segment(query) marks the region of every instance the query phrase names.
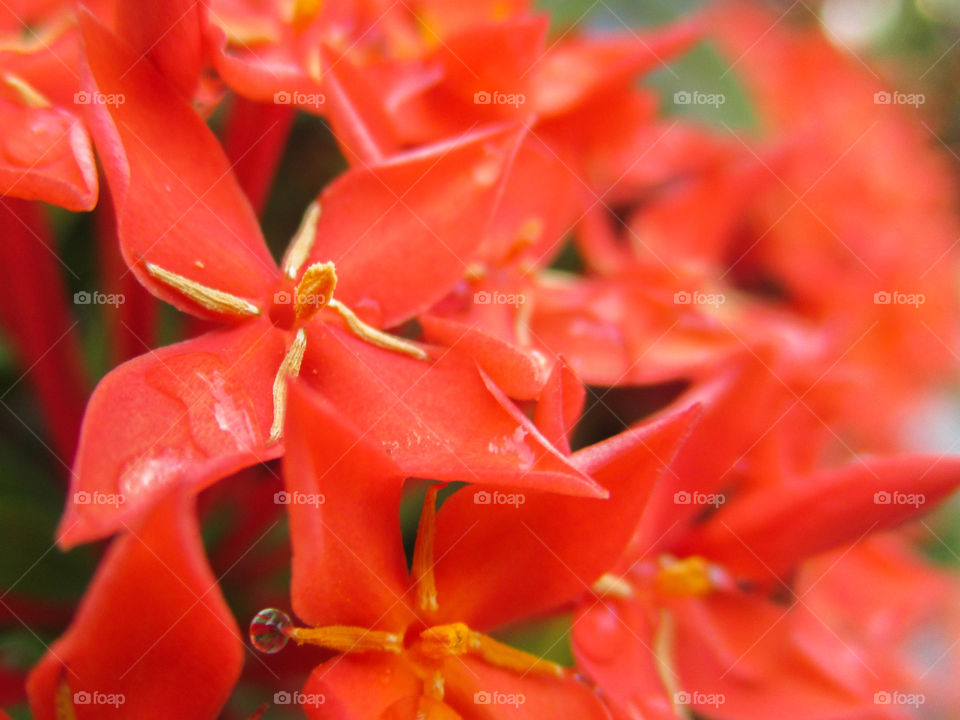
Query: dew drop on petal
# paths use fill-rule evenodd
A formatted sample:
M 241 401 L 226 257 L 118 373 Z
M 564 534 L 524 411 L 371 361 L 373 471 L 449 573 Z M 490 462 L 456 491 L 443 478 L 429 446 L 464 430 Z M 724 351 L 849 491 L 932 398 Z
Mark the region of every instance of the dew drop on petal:
M 269 654 L 277 653 L 285 647 L 289 639 L 287 632 L 292 625 L 289 615 L 281 610 L 273 608 L 268 608 L 262 610 L 255 615 L 250 624 L 250 639 L 252 644 L 258 651 Z

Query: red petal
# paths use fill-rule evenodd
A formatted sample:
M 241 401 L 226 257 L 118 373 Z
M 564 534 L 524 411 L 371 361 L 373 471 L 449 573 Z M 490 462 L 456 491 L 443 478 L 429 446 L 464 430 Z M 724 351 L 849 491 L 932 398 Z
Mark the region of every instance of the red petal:
M 88 119 L 118 211 L 119 236 L 125 259 L 144 284 L 158 296 L 184 310 L 204 317 L 218 317 L 146 274 L 144 260 L 198 283 L 261 303 L 272 294 L 279 273 L 261 235 L 257 220 L 218 142 L 196 113 L 147 62 L 136 64 L 137 55 L 87 13 L 80 12 L 92 82 L 89 91 L 124 100 L 118 104 L 88 104 Z
M 307 717 L 316 720 L 380 720 L 391 706 L 404 699 L 415 701 L 422 695 L 422 682 L 414 673 L 413 669 L 403 658 L 392 655 L 379 653 L 367 655 L 341 655 L 319 666 L 312 672 L 302 691 L 306 700 L 323 698 L 323 702 L 307 703 L 302 706 Z
M 264 447 L 273 415 L 272 384 L 285 352 L 284 335 L 267 321 L 247 322 L 228 330 L 212 332 L 195 339 L 160 349 L 117 367 L 102 380 L 94 392 L 85 415 L 67 508 L 59 529 L 60 543 L 66 547 L 111 533 L 152 502 L 171 484 L 183 483 L 200 488 L 243 467 L 280 455 L 281 446 Z
M 295 612 L 304 621 L 314 626 L 340 624 L 392 630 L 405 628 L 412 615 L 403 599 L 409 583 L 401 537 L 399 510 L 404 477 L 372 438 L 364 438 L 340 413 L 300 381 L 290 386 L 286 428 L 287 451 L 284 460 L 284 478 L 287 495 L 293 558 L 291 595 Z
M 347 417 L 381 443 L 406 476 L 448 481 L 462 481 L 591 496 L 602 495 L 604 491 L 547 444 L 531 422 L 493 385 L 485 381 L 472 360 L 453 349 L 442 354 L 437 361 L 424 361 L 376 348 L 331 325 L 315 325 L 310 328 L 302 375 Z
M 423 316 L 420 321 L 427 342 L 457 348 L 475 359 L 477 363 L 508 396 L 517 399 L 531 399 L 539 395 L 547 379 L 546 360 L 489 334 L 480 329 L 442 318 Z
M 655 651 L 655 626 L 651 616 L 651 609 L 638 602 L 598 600 L 591 596 L 573 622 L 571 632 L 572 646 L 577 663 L 597 684 L 602 694 L 610 700 L 613 707 L 626 717 L 641 717 L 647 720 L 677 720 L 672 702 L 662 681 Z
M 205 558 L 190 496 L 168 497 L 154 508 L 143 524 L 118 539 L 105 557 L 68 631 L 51 648 L 31 674 L 28 686 L 32 709 L 37 720 L 54 720 L 54 698 L 60 683 L 66 681 L 72 693 L 89 693 L 92 702 L 73 701 L 78 719 L 109 717 L 121 719 L 172 718 L 206 720 L 217 715 L 240 673 L 243 651 L 239 633 Z M 123 696 L 122 705 L 102 704 L 113 695 Z
M 202 29 L 205 22 L 205 4 L 196 0 L 166 0 L 154 3 L 117 3 L 116 28 L 117 35 L 124 38 L 139 55 L 138 63 L 149 61 L 186 100 L 192 100 L 204 65 Z
M 7 87 L 0 95 L 0 124 L 4 129 L 0 155 L 0 194 L 19 198 L 49 202 L 73 211 L 88 211 L 96 205 L 98 193 L 97 173 L 89 137 L 83 125 L 75 115 L 57 107 L 31 108 L 13 100 Z
M 517 130 L 511 129 L 474 134 L 401 156 L 381 165 L 352 169 L 331 184 L 320 197 L 324 209 L 318 222 L 317 244 L 310 262 L 334 261 L 338 273 L 337 298 L 354 307 L 363 299 L 378 302 L 385 327 L 394 326 L 436 303 L 462 278 L 485 233 L 519 139 Z
M 470 720 L 504 720 L 511 717 L 520 720 L 541 720 L 545 718 L 574 718 L 588 720 L 608 720 L 609 715 L 596 694 L 583 683 L 573 678 L 562 679 L 534 673 L 521 675 L 514 671 L 500 668 L 468 656 L 447 660 L 442 668 L 445 684 L 444 702 Z
M 573 462 L 611 492 L 609 500 L 575 499 L 546 494 L 519 495 L 520 504 L 498 504 L 492 493 L 466 488 L 453 495 L 441 508 L 437 518 L 436 573 L 438 600 L 443 617 L 460 620 L 481 628 L 495 626 L 551 609 L 588 591 L 594 580 L 614 566 L 636 528 L 652 488 L 670 462 L 700 411 L 695 407 L 624 433 L 574 454 Z
M 537 404 L 534 417 L 534 422 L 548 440 L 556 447 L 566 454 L 570 452 L 569 437 L 581 415 L 585 404 L 586 389 L 562 359 L 555 363 Z
M 737 497 L 684 543 L 684 549 L 699 553 L 723 564 L 735 574 L 769 581 L 788 572 L 806 557 L 857 541 L 870 532 L 892 528 L 925 512 L 956 489 L 960 481 L 960 458 L 905 456 L 889 458 L 864 458 L 837 469 L 831 469 Z

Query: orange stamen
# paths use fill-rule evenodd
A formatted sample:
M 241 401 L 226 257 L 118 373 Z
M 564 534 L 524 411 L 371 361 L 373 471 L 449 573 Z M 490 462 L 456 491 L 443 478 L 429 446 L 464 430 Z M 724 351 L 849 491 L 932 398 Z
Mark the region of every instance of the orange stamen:
M 403 649 L 401 636 L 395 633 L 369 630 L 361 627 L 337 625 L 314 628 L 291 628 L 288 636 L 299 644 L 309 644 L 344 653 L 383 652 L 400 653 Z
M 297 287 L 294 307 L 296 318 L 305 322 L 309 320 L 332 300 L 337 283 L 337 277 L 334 264 L 330 262 L 312 264 L 305 270 Z
M 434 570 L 434 550 L 436 511 L 436 500 L 440 485 L 433 485 L 428 488 L 420 518 L 412 563 L 412 573 L 414 580 L 418 605 L 422 612 L 434 612 L 438 610 L 438 604 Z

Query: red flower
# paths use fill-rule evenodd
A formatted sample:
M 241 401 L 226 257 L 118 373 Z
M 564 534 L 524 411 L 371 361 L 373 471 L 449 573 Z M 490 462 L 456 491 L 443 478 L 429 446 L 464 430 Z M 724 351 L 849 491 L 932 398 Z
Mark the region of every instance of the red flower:
M 97 108 L 92 125 L 117 208 L 120 245 L 133 272 L 155 294 L 187 312 L 225 324 L 224 328 L 123 364 L 101 382 L 88 406 L 75 469 L 74 495 L 61 526 L 61 541 L 69 544 L 110 532 L 170 484 L 187 483 L 197 489 L 244 466 L 280 456 L 286 377 L 302 375 L 364 429 L 382 442 L 410 475 L 447 480 L 481 480 L 592 495 L 603 492 L 543 440 L 530 422 L 456 349 L 431 357 L 424 347 L 373 328 L 397 326 L 437 300 L 461 276 L 488 219 L 518 133 L 507 128 L 476 134 L 372 167 L 350 171 L 326 189 L 309 211 L 279 270 L 272 261 L 257 224 L 214 138 L 188 105 L 172 93 L 150 66 L 132 63 L 131 51 L 88 16 L 82 20 L 92 74 L 100 92 L 124 94 L 124 104 Z M 122 505 L 78 504 L 76 492 L 124 497 Z
M 593 693 L 567 669 L 505 645 L 482 633 L 487 629 L 547 611 L 575 599 L 627 541 L 654 483 L 685 435 L 698 411 L 680 412 L 572 455 L 572 464 L 596 478 L 611 494 L 610 500 L 573 499 L 540 492 L 495 492 L 512 502 L 492 501 L 490 492 L 469 487 L 453 494 L 436 510 L 438 484 L 428 489 L 410 574 L 406 569 L 398 521 L 404 474 L 387 456 L 341 419 L 338 411 L 299 382 L 291 391 L 285 472 L 293 549 L 292 601 L 295 613 L 312 627 L 294 628 L 279 610 L 261 612 L 250 627 L 257 646 L 275 652 L 290 638 L 332 650 L 336 656 L 317 667 L 303 690 L 305 697 L 324 697 L 324 704 L 304 707 L 311 717 L 405 717 L 416 709 L 427 717 L 488 716 L 554 717 L 561 713 L 600 718 L 607 715 Z M 484 708 L 491 697 L 515 698 L 507 711 L 496 701 Z

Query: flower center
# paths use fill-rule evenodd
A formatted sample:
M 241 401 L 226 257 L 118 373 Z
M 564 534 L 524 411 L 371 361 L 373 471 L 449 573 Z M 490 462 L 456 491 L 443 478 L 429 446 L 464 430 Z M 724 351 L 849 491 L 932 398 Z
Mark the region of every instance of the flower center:
M 462 622 L 431 625 L 420 631 L 413 630 L 407 633 L 382 631 L 353 626 L 336 625 L 308 628 L 294 626 L 289 616 L 281 610 L 270 608 L 260 611 L 253 619 L 250 626 L 251 643 L 261 652 L 277 653 L 292 639 L 299 644 L 311 644 L 341 653 L 357 653 L 380 652 L 404 655 L 419 671 L 419 676 L 424 677 L 423 694 L 435 700 L 443 700 L 444 680 L 441 671 L 443 662 L 452 657 L 471 656 L 479 658 L 492 665 L 524 675 L 530 672 L 564 678 L 570 673 L 562 666 L 517 649 L 474 630 Z M 412 571 L 418 606 L 422 616 L 430 616 L 438 610 L 435 581 L 433 575 L 433 543 L 435 534 L 436 496 L 441 486 L 435 484 L 427 491 L 417 535 Z
M 275 378 L 273 388 L 274 413 L 267 444 L 277 443 L 282 436 L 286 404 L 286 383 L 289 378 L 298 376 L 306 349 L 307 338 L 304 328 L 322 309 L 329 308 L 337 313 L 349 332 L 372 345 L 421 360 L 428 360 L 428 354 L 417 345 L 367 325 L 348 307 L 333 297 L 338 282 L 334 262 L 313 263 L 300 273 L 314 247 L 320 210 L 320 204 L 315 202 L 308 207 L 284 257 L 281 270 L 288 288 L 299 277 L 294 292 L 282 290 L 275 293 L 269 312 L 270 320 L 279 327 L 294 334 Z M 262 308 L 252 301 L 202 284 L 148 262 L 143 263 L 149 275 L 210 311 L 239 318 L 255 317 L 263 313 Z

